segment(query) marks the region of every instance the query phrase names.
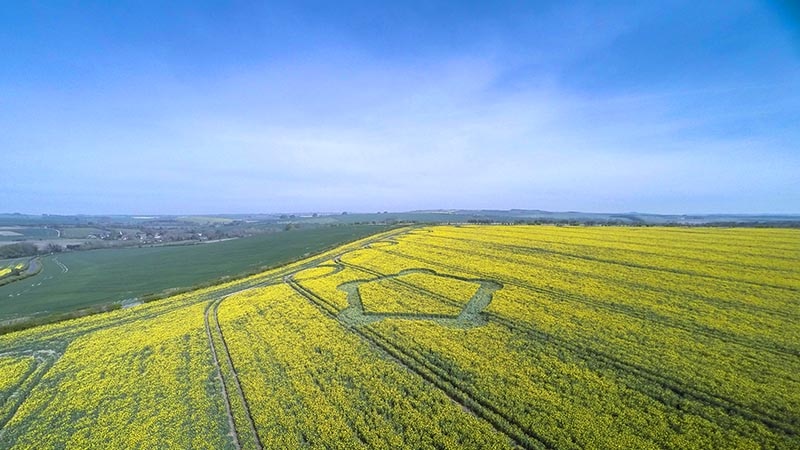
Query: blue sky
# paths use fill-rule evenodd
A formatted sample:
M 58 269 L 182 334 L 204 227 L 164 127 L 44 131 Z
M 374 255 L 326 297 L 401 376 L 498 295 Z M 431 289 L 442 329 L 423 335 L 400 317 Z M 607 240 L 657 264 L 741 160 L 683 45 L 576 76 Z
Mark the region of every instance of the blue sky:
M 736 1 L 593 2 L 237 2 L 8 2 L 0 8 L 0 211 L 36 213 L 223 213 L 295 211 L 362 211 L 455 208 L 529 209 L 674 213 L 800 213 L 800 9 L 789 2 Z

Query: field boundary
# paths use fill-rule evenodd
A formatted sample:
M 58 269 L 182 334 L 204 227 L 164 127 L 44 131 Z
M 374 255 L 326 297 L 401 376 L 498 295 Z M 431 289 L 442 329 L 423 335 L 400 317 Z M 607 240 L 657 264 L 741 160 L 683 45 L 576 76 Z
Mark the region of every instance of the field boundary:
M 316 250 L 314 254 L 306 254 L 295 257 L 271 266 L 265 266 L 228 276 L 220 277 L 204 282 L 185 287 L 181 287 L 145 294 L 138 296 L 142 303 L 149 303 L 167 299 L 180 294 L 186 294 L 203 289 L 212 288 L 220 284 L 238 281 L 266 272 L 277 270 L 304 260 L 313 259 L 320 255 L 350 244 L 377 236 L 389 236 L 392 231 L 406 231 L 415 227 L 406 225 L 384 227 L 369 235 L 358 237 L 326 246 Z M 57 313 L 25 316 L 4 322 L 0 321 L 0 335 L 3 335 L 36 327 L 42 325 L 46 325 L 103 313 L 121 308 L 120 300 L 111 302 L 98 303 L 88 307 Z

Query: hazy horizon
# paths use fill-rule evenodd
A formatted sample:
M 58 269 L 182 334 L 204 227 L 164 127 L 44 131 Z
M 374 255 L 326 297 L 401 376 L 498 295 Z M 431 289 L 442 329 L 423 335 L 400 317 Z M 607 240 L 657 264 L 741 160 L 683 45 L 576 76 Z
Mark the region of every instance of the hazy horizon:
M 191 2 L 174 4 L 119 2 L 82 7 L 14 2 L 0 13 L 0 211 L 11 213 L 165 215 L 318 211 L 372 212 L 441 209 L 535 209 L 548 211 L 637 212 L 661 214 L 800 214 L 800 31 L 798 9 L 787 2 L 754 1 L 710 2 L 671 1 L 579 3 L 449 2 L 388 4 L 279 2 L 270 4 Z
M 294 214 L 299 215 L 308 215 L 317 214 L 322 217 L 349 214 L 357 215 L 364 214 L 398 214 L 421 213 L 441 214 L 480 212 L 504 212 L 519 211 L 561 214 L 614 215 L 636 214 L 643 215 L 670 216 L 750 216 L 754 217 L 779 216 L 800 217 L 800 213 L 789 212 L 785 213 L 759 212 L 746 213 L 728 212 L 716 213 L 694 212 L 663 212 L 641 211 L 589 211 L 567 210 L 546 210 L 523 208 L 514 208 L 504 209 L 490 208 L 480 209 L 449 208 L 445 209 L 393 210 L 378 210 L 374 211 L 362 210 L 344 210 L 340 211 L 320 210 L 251 211 L 247 212 L 224 212 L 217 211 L 148 213 L 144 212 L 70 213 L 9 211 L 0 211 L 0 215 L 11 215 L 15 214 L 37 216 L 63 216 L 108 217 L 121 216 L 139 218 L 173 217 L 178 216 L 203 217 L 278 215 Z

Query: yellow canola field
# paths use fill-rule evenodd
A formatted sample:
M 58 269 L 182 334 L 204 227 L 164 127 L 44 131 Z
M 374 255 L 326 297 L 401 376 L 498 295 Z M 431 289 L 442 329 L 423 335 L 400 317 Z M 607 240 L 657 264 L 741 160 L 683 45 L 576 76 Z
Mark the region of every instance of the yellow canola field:
M 508 448 L 508 442 L 504 437 L 451 401 L 442 393 L 375 352 L 367 345 L 285 285 L 280 285 L 244 293 L 231 298 L 221 306 L 219 317 L 255 421 L 264 448 L 336 448 L 340 446 L 350 448 Z
M 797 449 L 800 444 L 800 230 L 652 227 L 437 226 L 392 230 L 274 270 L 131 308 L 38 327 L 0 336 L 0 448 L 120 448 L 265 448 L 476 448 Z
M 471 299 L 479 287 L 478 283 L 424 273 L 409 273 L 397 277 L 397 280 L 401 281 L 406 284 L 414 286 L 437 297 L 446 298 L 456 304 L 464 304 Z
M 2 406 L 15 389 L 22 381 L 32 368 L 34 363 L 34 358 L 26 356 L 20 357 L 0 356 L 0 408 Z
M 153 318 L 98 332 L 77 339 L 70 344 L 66 352 L 33 390 L 6 427 L 0 443 L 11 441 L 10 449 L 55 448 L 62 446 L 69 448 L 232 448 L 226 436 L 222 400 L 216 393 L 210 356 L 202 318 L 204 305 L 198 304 Z
M 14 264 L 3 267 L 0 267 L 0 278 L 10 274 L 15 270 L 19 271 L 25 268 L 26 264 L 24 263 L 16 263 L 18 264 Z
M 401 283 L 402 278 L 390 278 L 364 283 L 359 287 L 360 297 L 365 311 L 376 313 L 404 313 L 450 315 L 457 315 L 462 309 L 454 302 L 444 302 L 422 291 Z
M 328 262 L 319 266 L 303 270 L 299 272 L 295 275 L 294 279 L 298 281 L 304 281 L 316 279 L 324 277 L 330 276 L 335 273 L 337 267 L 330 262 Z
M 337 288 L 344 283 L 371 278 L 369 274 L 344 266 L 343 270 L 336 272 L 332 272 L 326 268 L 330 275 L 319 277 L 305 277 L 299 276 L 296 278 L 302 286 L 311 291 L 324 298 L 339 310 L 345 309 L 348 305 L 346 292 Z M 297 275 L 302 275 L 308 271 L 304 271 Z
M 800 298 L 792 280 L 800 278 L 799 230 L 709 230 L 564 227 L 466 227 L 421 228 L 396 239 L 396 245 L 367 248 L 345 255 L 341 260 L 361 269 L 386 274 L 412 269 L 427 269 L 456 276 L 492 279 L 503 285 L 484 312 L 490 325 L 470 330 L 467 337 L 428 322 L 385 320 L 370 326 L 392 344 L 409 352 L 409 361 L 430 370 L 439 370 L 449 381 L 501 411 L 508 418 L 539 425 L 526 431 L 544 447 L 567 448 L 649 447 L 688 448 L 796 448 L 800 416 L 800 382 L 795 375 L 800 369 Z M 698 258 L 706 254 L 711 261 L 722 261 L 740 245 L 757 264 L 706 264 Z M 574 377 L 581 366 L 615 387 L 594 385 L 587 376 Z M 589 239 L 615 249 L 612 258 L 585 245 Z M 545 370 L 547 375 L 530 386 L 520 382 L 531 378 L 526 370 Z M 497 335 L 493 323 L 516 330 L 512 335 Z M 642 250 L 664 249 L 657 259 Z M 682 249 L 697 247 L 691 257 L 682 256 Z M 562 366 L 544 369 L 545 360 Z M 491 346 L 511 342 L 510 349 Z M 599 392 L 604 400 L 588 400 Z M 503 354 L 511 355 L 501 364 Z

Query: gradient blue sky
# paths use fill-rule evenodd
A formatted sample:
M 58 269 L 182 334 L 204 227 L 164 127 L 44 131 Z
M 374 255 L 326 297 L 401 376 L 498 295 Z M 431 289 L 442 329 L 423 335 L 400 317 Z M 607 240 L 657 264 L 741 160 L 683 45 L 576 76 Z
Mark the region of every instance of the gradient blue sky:
M 677 213 L 799 213 L 800 199 L 800 9 L 789 2 L 742 1 L 542 2 L 223 2 L 194 0 L 182 2 L 112 2 L 12 1 L 0 7 L 0 211 L 36 213 L 223 213 L 294 211 L 361 211 L 457 208 L 529 209 Z

